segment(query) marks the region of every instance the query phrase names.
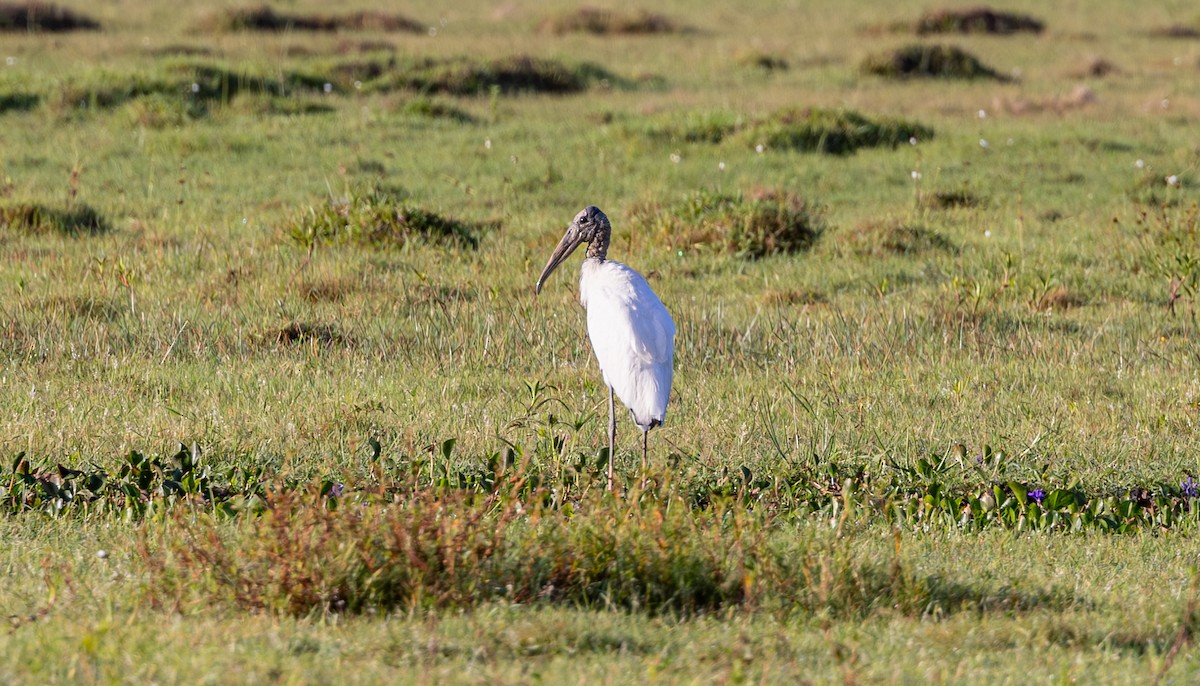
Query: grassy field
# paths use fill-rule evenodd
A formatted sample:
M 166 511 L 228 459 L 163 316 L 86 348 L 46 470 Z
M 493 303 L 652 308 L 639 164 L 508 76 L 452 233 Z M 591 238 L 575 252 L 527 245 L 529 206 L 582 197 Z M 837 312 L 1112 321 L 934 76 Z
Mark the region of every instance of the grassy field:
M 1197 493 L 1200 372 L 1196 291 L 1200 283 L 1200 38 L 1200 15 L 1190 2 L 1005 3 L 1044 22 L 1041 33 L 918 33 L 926 3 L 760 2 L 737 8 L 670 0 L 646 14 L 582 18 L 616 33 L 574 31 L 577 4 L 459 1 L 441 9 L 413 4 L 386 18 L 364 3 L 288 2 L 255 19 L 225 1 L 196 8 L 148 1 L 68 4 L 99 26 L 85 31 L 0 30 L 0 608 L 10 621 L 0 637 L 0 675 L 6 683 L 365 683 L 426 682 L 1195 683 L 1200 672 L 1192 637 L 1200 622 Z M 677 323 L 675 384 L 666 425 L 650 436 L 650 473 L 640 475 L 640 435 L 620 411 L 617 496 L 603 493 L 607 396 L 589 346 L 572 260 L 535 299 L 532 285 L 564 227 L 588 203 L 613 219 L 611 256 L 645 273 Z M 980 62 L 974 78 L 887 76 L 908 45 L 957 47 Z M 284 24 L 276 31 L 248 30 L 251 19 Z

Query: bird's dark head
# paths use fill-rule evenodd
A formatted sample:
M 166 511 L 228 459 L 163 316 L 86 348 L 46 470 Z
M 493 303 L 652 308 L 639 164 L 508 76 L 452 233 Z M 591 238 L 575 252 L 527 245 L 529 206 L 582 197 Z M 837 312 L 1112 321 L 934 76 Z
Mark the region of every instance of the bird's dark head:
M 603 260 L 606 256 L 611 234 L 611 225 L 608 218 L 598 207 L 589 205 L 577 214 L 552 254 L 535 285 L 535 293 L 539 293 L 548 276 L 580 245 L 584 243 L 589 244 L 587 257 Z

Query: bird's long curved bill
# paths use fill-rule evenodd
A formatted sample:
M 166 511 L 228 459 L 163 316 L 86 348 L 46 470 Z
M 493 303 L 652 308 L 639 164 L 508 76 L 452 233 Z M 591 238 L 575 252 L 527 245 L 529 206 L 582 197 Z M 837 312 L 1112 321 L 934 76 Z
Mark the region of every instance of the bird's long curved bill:
M 537 281 L 534 292 L 540 294 L 541 289 L 548 277 L 560 264 L 566 260 L 583 241 L 577 232 L 569 228 L 554 250 Z

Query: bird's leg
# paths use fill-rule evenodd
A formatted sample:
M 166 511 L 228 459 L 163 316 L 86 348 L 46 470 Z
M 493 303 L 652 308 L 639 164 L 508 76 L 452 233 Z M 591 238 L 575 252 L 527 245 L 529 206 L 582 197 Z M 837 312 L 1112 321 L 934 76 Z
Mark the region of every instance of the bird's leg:
M 647 457 L 647 453 L 648 431 L 643 431 L 643 452 L 642 469 L 643 475 L 645 475 L 647 468 L 648 461 Z
M 608 428 L 609 436 L 609 446 L 607 484 L 607 490 L 612 491 L 614 483 L 614 460 L 616 433 L 615 405 L 613 387 L 609 386 L 609 409 L 610 415 Z

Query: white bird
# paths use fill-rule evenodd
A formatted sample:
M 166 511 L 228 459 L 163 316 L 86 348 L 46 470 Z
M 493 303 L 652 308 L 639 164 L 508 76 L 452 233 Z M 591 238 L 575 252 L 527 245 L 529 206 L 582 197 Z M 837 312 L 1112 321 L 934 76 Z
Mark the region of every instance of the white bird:
M 605 382 L 609 389 L 609 444 L 608 489 L 613 488 L 613 459 L 616 437 L 614 392 L 629 409 L 634 421 L 643 432 L 643 470 L 646 464 L 648 431 L 664 422 L 672 383 L 675 325 L 668 311 L 643 277 L 633 269 L 606 258 L 611 236 L 611 225 L 606 215 L 597 207 L 589 206 L 578 213 L 550 257 L 535 286 L 535 293 L 539 293 L 548 276 L 583 242 L 589 245 L 581 270 L 580 300 L 587 312 L 588 334 Z

